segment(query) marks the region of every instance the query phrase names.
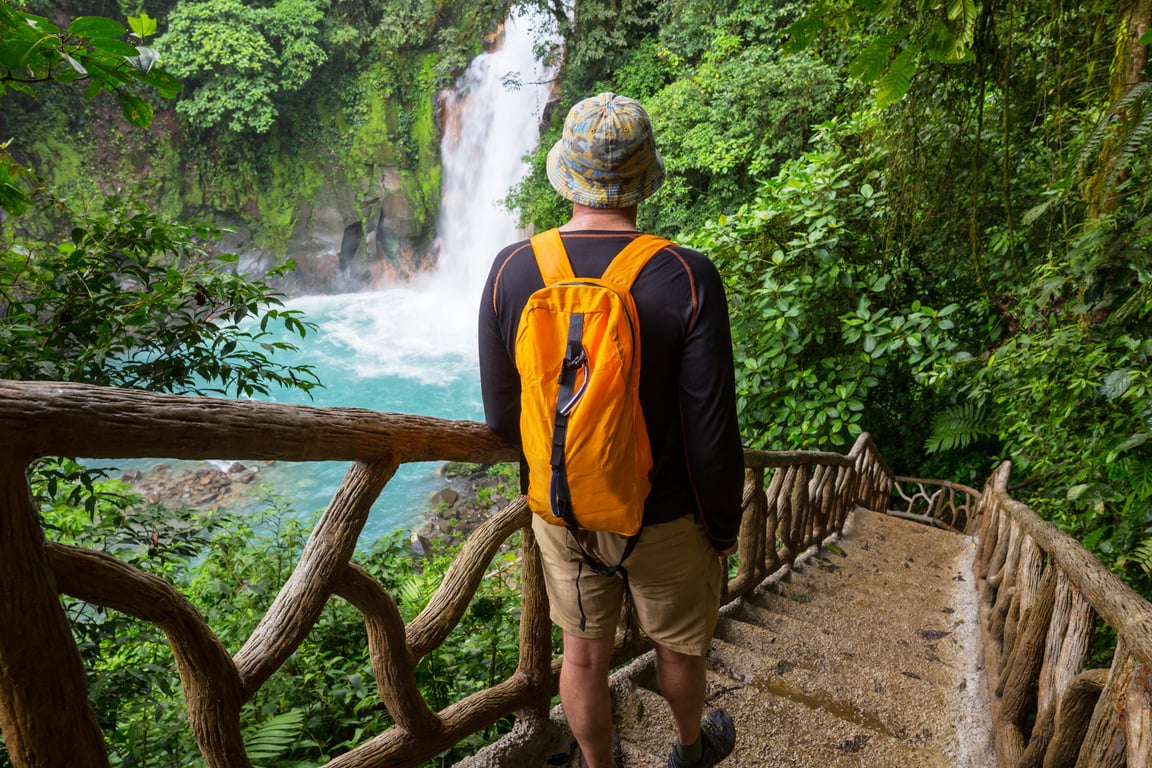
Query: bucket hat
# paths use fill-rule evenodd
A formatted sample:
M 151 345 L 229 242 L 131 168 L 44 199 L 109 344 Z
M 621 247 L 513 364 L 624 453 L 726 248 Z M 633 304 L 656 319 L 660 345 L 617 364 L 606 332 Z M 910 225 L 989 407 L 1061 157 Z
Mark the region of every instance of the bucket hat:
M 567 114 L 561 139 L 550 150 L 547 159 L 547 172 L 550 183 L 565 199 L 587 206 L 601 208 L 623 208 L 638 203 L 653 194 L 663 183 L 665 176 L 664 162 L 656 148 L 649 117 L 638 101 L 609 92 L 605 92 L 577 103 Z

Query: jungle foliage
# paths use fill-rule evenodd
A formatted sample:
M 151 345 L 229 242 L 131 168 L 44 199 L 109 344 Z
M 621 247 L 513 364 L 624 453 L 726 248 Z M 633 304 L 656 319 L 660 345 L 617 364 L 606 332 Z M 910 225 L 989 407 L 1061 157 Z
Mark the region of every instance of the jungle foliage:
M 59 51 L 53 80 L 84 78 L 89 87 L 41 92 L 26 87 L 8 97 L 0 121 L 4 156 L 37 171 L 52 187 L 74 198 L 93 198 L 111 186 L 127 188 L 150 207 L 170 218 L 194 218 L 243 229 L 257 247 L 281 253 L 300 217 L 300 195 L 312 200 L 326 182 L 369 191 L 387 167 L 411 208 L 415 238 L 431 236 L 438 202 L 439 136 L 435 119 L 436 94 L 459 74 L 506 15 L 509 0 L 387 0 L 281 0 L 272 3 L 235 0 L 126 0 L 119 4 L 93 0 L 3 0 L 0 13 L 7 41 L 0 51 L 19 49 L 21 39 L 49 32 L 56 14 L 79 18 L 57 36 Z M 85 98 L 102 87 L 126 104 L 122 117 Z M 124 39 L 124 25 L 103 16 L 148 19 L 146 35 Z M 12 91 L 24 78 L 10 75 L 29 62 L 12 59 L 3 85 Z M 154 115 L 162 129 L 128 133 L 121 120 L 147 127 Z M 96 62 L 84 76 L 66 63 Z M 124 134 L 120 142 L 100 142 L 109 131 Z M 153 87 L 141 91 L 127 87 L 139 79 Z M 0 196 L 9 193 L 6 176 L 0 175 Z M 138 45 L 142 66 L 129 66 L 124 61 L 137 58 Z M 17 18 L 39 20 L 29 27 Z M 51 223 L 36 222 L 39 232 Z

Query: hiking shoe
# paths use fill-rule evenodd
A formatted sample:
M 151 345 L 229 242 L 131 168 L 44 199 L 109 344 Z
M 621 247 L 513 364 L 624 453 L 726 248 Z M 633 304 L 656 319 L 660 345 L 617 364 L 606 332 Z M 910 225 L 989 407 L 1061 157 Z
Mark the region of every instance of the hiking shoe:
M 727 758 L 734 748 L 736 735 L 733 720 L 723 709 L 708 712 L 701 724 L 701 732 L 702 754 L 698 761 L 694 762 L 680 756 L 674 747 L 667 763 L 667 768 L 711 768 Z

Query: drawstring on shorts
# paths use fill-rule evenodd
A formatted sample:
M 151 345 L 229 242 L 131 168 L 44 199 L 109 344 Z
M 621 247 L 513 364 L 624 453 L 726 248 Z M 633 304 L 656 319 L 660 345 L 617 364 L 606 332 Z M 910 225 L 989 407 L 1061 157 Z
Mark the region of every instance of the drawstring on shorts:
M 578 568 L 576 580 L 577 602 L 580 613 L 579 629 L 583 632 L 586 627 L 586 615 L 583 607 L 580 581 L 585 564 L 595 574 L 608 577 L 618 576 L 622 579 L 625 593 L 629 593 L 630 587 L 628 573 L 623 563 L 635 548 L 639 537 L 639 533 L 629 537 L 620 560 L 616 565 L 608 566 L 588 553 L 580 539 L 577 531 L 570 530 L 582 555 Z

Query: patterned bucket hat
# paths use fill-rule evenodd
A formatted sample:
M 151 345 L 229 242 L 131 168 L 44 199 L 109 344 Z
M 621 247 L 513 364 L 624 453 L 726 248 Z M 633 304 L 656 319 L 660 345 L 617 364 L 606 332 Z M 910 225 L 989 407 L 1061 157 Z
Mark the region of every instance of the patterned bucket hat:
M 584 100 L 572 107 L 565 121 L 562 138 L 551 148 L 547 160 L 547 174 L 552 185 L 565 199 L 595 208 L 622 208 L 638 203 L 653 194 L 663 183 L 665 176 L 664 162 L 656 149 L 649 117 L 641 105 L 632 99 L 607 92 Z

